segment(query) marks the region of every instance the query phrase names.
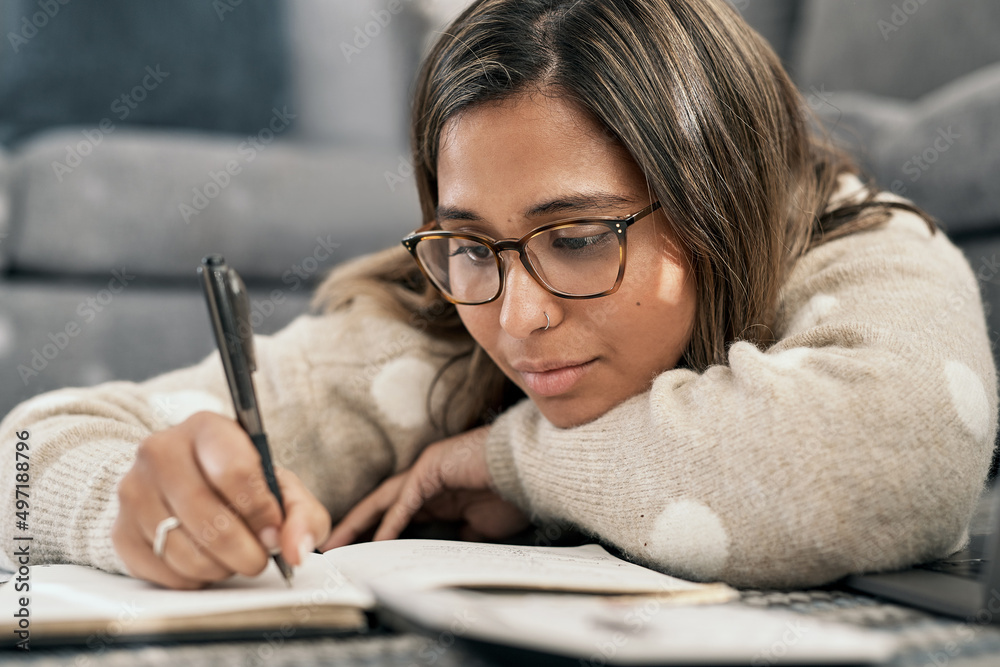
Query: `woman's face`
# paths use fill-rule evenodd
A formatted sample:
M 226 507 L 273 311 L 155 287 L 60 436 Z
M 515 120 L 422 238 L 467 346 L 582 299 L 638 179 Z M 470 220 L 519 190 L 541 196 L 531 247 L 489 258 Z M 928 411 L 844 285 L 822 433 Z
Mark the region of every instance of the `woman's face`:
M 695 287 L 689 262 L 669 234 L 661 209 L 628 228 L 626 269 L 621 287 L 613 295 L 577 301 L 553 296 L 532 279 L 513 252 L 505 252 L 505 288 L 499 299 L 484 305 L 458 307 L 458 312 L 469 332 L 511 380 L 529 396 L 548 420 L 562 428 L 591 421 L 626 399 L 648 389 L 656 375 L 677 365 L 689 340 L 695 312 Z M 442 131 L 438 168 L 439 197 L 438 222 L 444 230 L 479 232 L 497 240 L 519 238 L 540 225 L 561 219 L 591 216 L 626 217 L 653 203 L 645 179 L 635 163 L 617 142 L 611 141 L 589 115 L 556 96 L 521 95 L 499 104 L 478 105 L 450 119 Z

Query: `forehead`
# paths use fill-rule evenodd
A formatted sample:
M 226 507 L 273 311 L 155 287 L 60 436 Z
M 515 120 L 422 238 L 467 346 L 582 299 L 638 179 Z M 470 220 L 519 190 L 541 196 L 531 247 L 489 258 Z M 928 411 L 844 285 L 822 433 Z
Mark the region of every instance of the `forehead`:
M 588 113 L 564 98 L 549 94 L 535 93 L 516 96 L 498 103 L 479 104 L 454 116 L 445 124 L 440 138 L 438 166 L 439 203 L 446 205 L 468 205 L 468 200 L 516 203 L 549 197 L 563 190 L 623 190 L 622 194 L 628 196 L 645 190 L 645 179 L 625 149 Z

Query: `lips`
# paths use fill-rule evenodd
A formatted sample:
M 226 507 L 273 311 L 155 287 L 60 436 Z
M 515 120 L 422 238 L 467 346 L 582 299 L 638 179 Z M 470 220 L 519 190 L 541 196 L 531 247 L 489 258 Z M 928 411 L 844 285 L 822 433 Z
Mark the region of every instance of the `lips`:
M 512 367 L 520 374 L 525 384 L 530 391 L 540 396 L 549 397 L 565 393 L 571 390 L 593 366 L 596 360 L 591 360 L 583 362 L 569 361 L 526 363 L 517 364 Z

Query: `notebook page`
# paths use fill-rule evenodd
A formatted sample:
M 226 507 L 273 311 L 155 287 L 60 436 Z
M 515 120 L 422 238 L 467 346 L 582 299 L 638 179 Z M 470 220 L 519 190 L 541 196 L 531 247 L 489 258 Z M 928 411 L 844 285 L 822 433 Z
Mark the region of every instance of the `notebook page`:
M 16 609 L 19 597 L 29 596 L 32 621 L 44 622 L 116 619 L 136 621 L 158 618 L 178 618 L 279 607 L 337 605 L 371 609 L 375 602 L 369 592 L 354 585 L 339 573 L 328 561 L 318 554 L 309 554 L 303 567 L 296 568 L 292 589 L 286 586 L 275 564 L 270 560 L 267 569 L 258 577 L 236 576 L 202 590 L 184 591 L 162 588 L 145 581 L 77 565 L 38 565 L 30 568 L 30 592 L 15 592 L 12 580 L 0 588 L 0 612 Z
M 324 556 L 353 581 L 379 589 L 387 587 L 411 590 L 422 590 L 447 587 L 513 588 L 601 593 L 667 594 L 705 590 L 723 591 L 726 599 L 732 589 L 722 584 L 702 584 L 679 579 L 618 559 L 596 544 L 573 547 L 541 547 L 502 545 L 439 540 L 406 539 L 353 545 L 325 552 Z

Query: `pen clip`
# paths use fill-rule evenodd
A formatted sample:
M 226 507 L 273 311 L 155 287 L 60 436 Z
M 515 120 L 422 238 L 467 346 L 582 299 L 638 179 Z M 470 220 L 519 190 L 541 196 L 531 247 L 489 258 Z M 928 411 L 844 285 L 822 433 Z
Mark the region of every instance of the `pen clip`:
M 208 309 L 216 338 L 223 367 L 230 389 L 238 422 L 251 435 L 263 432 L 252 376 L 255 365 L 252 343 L 252 328 L 249 319 L 248 297 L 245 286 L 236 271 L 228 266 L 221 255 L 213 254 L 205 257 L 197 271 L 202 275 Z
M 239 275 L 232 267 L 228 267 L 226 273 L 227 287 L 231 293 L 234 319 L 236 320 L 237 330 L 247 363 L 248 371 L 252 372 L 256 370 L 256 363 L 252 329 L 250 318 L 249 298 L 244 283 Z

